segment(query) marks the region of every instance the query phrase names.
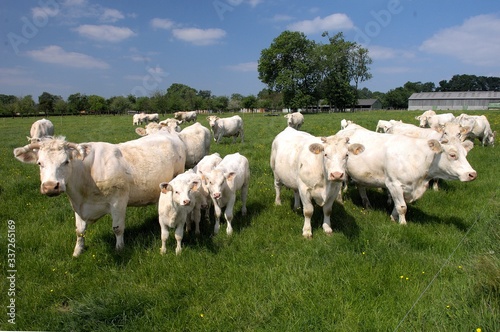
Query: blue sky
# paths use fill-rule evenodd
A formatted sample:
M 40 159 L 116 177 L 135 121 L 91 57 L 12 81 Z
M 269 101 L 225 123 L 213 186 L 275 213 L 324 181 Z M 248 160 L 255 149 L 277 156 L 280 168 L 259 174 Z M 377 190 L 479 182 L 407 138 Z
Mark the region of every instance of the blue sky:
M 373 61 L 371 68 L 373 78 L 359 86 L 382 92 L 401 86 L 407 81 L 438 82 L 459 73 L 500 77 L 500 0 L 459 1 L 443 0 L 308 0 L 191 0 L 134 1 L 60 0 L 6 0 L 0 12 L 0 31 L 2 36 L 0 70 L 0 94 L 32 95 L 35 100 L 44 91 L 67 98 L 72 93 L 95 94 L 105 97 L 133 94 L 137 96 L 149 95 L 155 91 L 164 91 L 173 83 L 185 84 L 198 90 L 211 90 L 213 95 L 256 94 L 266 86 L 258 80 L 257 63 L 262 49 L 267 48 L 283 30 L 303 31 L 310 40 L 327 43 L 320 33 L 327 31 L 332 35 L 342 30 L 347 40 L 355 41 L 367 48 Z

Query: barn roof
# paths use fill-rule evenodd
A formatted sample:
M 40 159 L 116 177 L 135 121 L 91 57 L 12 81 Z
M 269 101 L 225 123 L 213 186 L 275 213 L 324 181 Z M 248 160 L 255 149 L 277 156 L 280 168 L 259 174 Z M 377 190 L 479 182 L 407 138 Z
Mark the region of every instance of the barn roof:
M 444 99 L 493 99 L 497 100 L 500 99 L 500 92 L 496 91 L 458 91 L 456 92 L 430 92 L 414 93 L 410 96 L 409 100 Z
M 358 99 L 358 106 L 372 106 L 376 101 L 377 103 L 378 99 Z

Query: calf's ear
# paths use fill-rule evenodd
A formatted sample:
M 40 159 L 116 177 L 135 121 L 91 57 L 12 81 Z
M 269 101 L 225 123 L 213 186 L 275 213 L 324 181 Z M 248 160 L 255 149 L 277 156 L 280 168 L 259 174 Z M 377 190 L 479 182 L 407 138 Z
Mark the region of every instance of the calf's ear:
M 429 147 L 433 152 L 438 153 L 442 152 L 442 148 L 440 142 L 434 139 L 432 139 L 427 142 Z
M 161 188 L 161 193 L 165 194 L 169 191 L 172 191 L 173 189 L 171 185 L 168 184 L 170 183 L 164 182 L 163 182 L 159 184 L 160 190 Z
M 24 163 L 36 163 L 37 159 L 37 153 L 36 151 L 28 147 L 30 146 L 26 146 L 24 147 L 20 147 L 13 150 L 14 156 L 15 158 Z
M 464 147 L 467 152 L 467 153 L 471 150 L 473 149 L 474 145 L 473 141 L 467 140 L 461 143 L 463 147 Z
M 226 174 L 225 175 L 226 179 L 230 181 L 232 181 L 234 178 L 236 174 L 236 172 L 230 172 Z
M 357 143 L 356 143 L 349 145 L 348 150 L 348 151 L 355 155 L 357 155 L 363 152 L 364 152 L 365 148 L 364 145 Z
M 314 143 L 310 145 L 309 146 L 309 150 L 314 154 L 318 154 L 324 151 L 324 146 L 318 143 Z

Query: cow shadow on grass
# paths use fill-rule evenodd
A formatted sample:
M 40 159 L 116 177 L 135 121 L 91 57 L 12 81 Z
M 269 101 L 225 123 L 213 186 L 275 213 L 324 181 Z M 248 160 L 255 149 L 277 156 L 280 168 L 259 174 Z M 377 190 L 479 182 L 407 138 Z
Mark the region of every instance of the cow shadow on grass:
M 139 221 L 135 221 L 130 225 L 127 224 L 125 230 L 125 248 L 121 251 L 116 252 L 115 248 L 116 240 L 114 234 L 109 232 L 102 234 L 102 241 L 106 243 L 110 251 L 113 251 L 113 256 L 117 265 L 123 265 L 130 261 L 137 251 L 149 251 L 160 256 L 161 236 L 161 229 L 158 220 L 158 215 L 150 214 L 143 220 Z M 200 234 L 195 233 L 194 222 L 189 231 L 185 230 L 182 241 L 182 245 L 183 249 L 188 248 L 195 250 L 199 250 L 208 251 L 215 254 L 218 253 L 226 241 L 215 241 L 215 236 L 220 237 L 228 237 L 226 230 L 227 224 L 223 215 L 221 217 L 219 234 L 214 235 L 215 218 L 213 208 L 211 207 L 208 218 L 202 210 L 200 225 Z M 252 220 L 262 211 L 263 207 L 259 202 L 252 202 L 247 205 L 247 215 L 242 215 L 240 206 L 236 207 L 232 223 L 233 233 L 238 233 L 251 226 Z M 175 229 L 169 229 L 169 238 L 167 242 L 167 252 L 174 252 L 175 248 Z
M 429 214 L 419 208 L 413 203 L 407 203 L 407 210 L 406 217 L 407 223 L 430 224 L 439 224 L 452 225 L 462 231 L 466 231 L 469 226 L 464 220 L 458 217 L 449 217 L 445 218 L 432 215 Z M 387 219 L 389 219 L 393 209 L 393 203 L 388 204 L 388 190 L 379 190 L 371 188 L 367 188 L 367 195 L 371 204 L 371 208 L 366 211 L 382 211 L 387 215 Z M 359 194 L 357 188 L 349 188 L 348 195 L 354 205 L 362 207 L 362 202 Z M 453 190 L 445 181 L 439 181 L 439 190 L 442 191 Z

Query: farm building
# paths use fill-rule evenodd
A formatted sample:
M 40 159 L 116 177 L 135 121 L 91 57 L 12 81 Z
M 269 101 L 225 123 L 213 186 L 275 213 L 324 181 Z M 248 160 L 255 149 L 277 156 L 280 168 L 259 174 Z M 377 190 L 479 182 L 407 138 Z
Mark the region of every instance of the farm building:
M 486 110 L 494 108 L 500 108 L 500 92 L 492 91 L 465 91 L 461 92 L 429 92 L 415 93 L 411 95 L 408 101 L 408 110 L 443 110 L 456 111 L 479 110 Z
M 356 106 L 355 105 L 355 110 L 377 110 L 382 108 L 382 106 L 381 102 L 377 99 L 358 99 L 358 102 Z

